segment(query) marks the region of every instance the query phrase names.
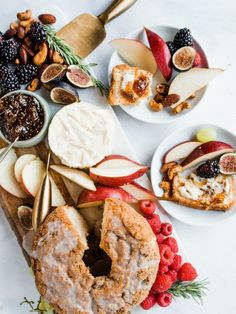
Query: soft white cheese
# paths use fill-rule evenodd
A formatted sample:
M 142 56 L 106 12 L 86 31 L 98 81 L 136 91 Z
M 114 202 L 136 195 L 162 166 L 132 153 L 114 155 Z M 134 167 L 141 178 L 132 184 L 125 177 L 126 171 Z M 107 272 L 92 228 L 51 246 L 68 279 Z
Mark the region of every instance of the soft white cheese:
M 76 103 L 63 107 L 54 117 L 49 128 L 48 137 L 49 145 L 54 154 L 58 156 L 63 164 L 75 168 L 85 168 L 93 166 L 100 161 L 106 156 L 110 154 L 112 149 L 113 122 L 113 118 L 110 113 L 91 104 L 83 102 L 79 103 Z
M 134 72 L 128 72 L 124 74 L 121 85 L 121 89 L 124 91 L 125 91 L 129 83 L 132 83 L 133 84 L 135 79 L 135 75 Z

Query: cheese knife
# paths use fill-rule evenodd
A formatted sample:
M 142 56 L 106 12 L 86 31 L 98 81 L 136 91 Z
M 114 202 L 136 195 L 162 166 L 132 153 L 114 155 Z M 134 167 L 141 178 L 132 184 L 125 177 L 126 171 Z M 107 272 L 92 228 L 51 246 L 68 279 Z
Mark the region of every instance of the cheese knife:
M 121 14 L 133 5 L 137 0 L 114 0 L 111 4 L 105 11 L 98 16 L 95 16 L 91 14 L 85 13 L 77 17 L 56 33 L 61 38 L 70 46 L 71 46 L 76 54 L 83 58 L 87 57 L 106 37 L 105 25 L 107 23 Z

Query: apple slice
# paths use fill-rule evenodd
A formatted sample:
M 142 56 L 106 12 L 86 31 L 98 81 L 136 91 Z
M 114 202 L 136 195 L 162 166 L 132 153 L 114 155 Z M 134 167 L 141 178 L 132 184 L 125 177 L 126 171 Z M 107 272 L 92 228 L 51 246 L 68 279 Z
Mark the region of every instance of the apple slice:
M 72 168 L 67 167 L 62 165 L 52 165 L 49 167 L 58 173 L 84 188 L 94 191 L 96 190 L 94 183 L 89 176 L 89 175 L 84 172 L 83 171 Z
M 196 148 L 203 143 L 196 141 L 186 141 L 181 143 L 180 143 L 170 149 L 165 155 L 163 159 L 164 164 L 165 163 L 168 163 L 174 161 L 179 160 L 186 157 Z
M 98 206 L 102 205 L 107 198 L 114 198 L 122 200 L 126 202 L 136 202 L 137 200 L 131 195 L 120 187 L 113 187 L 97 186 L 97 187 L 96 191 L 90 191 L 86 189 L 82 191 L 80 195 L 79 196 L 78 203 L 78 207 L 81 208 L 89 207 Z
M 214 68 L 208 69 L 210 68 L 193 68 L 189 70 L 189 71 L 178 74 L 171 83 L 170 86 L 169 90 L 169 94 L 176 94 L 180 96 L 180 99 L 174 104 L 170 107 L 174 108 L 182 102 L 186 100 L 188 98 L 195 92 L 204 87 L 211 81 L 216 77 L 224 71 L 222 69 Z
M 119 155 L 110 155 L 100 162 L 96 167 L 90 168 L 90 177 L 96 182 L 109 186 L 120 186 L 131 182 L 135 179 L 141 176 L 148 171 L 148 167 L 142 165 L 127 158 L 127 157 Z
M 127 192 L 135 198 L 135 199 L 140 200 L 154 200 L 157 198 L 154 193 L 150 190 L 147 189 L 143 187 L 137 183 L 135 182 L 130 183 L 122 186 L 120 187 Z
M 155 59 L 150 49 L 146 46 L 140 41 L 131 39 L 114 39 L 109 43 L 127 63 L 132 66 L 136 66 L 140 68 L 148 71 L 154 74 L 157 70 L 157 65 L 155 61 Z
M 41 183 L 45 174 L 46 168 L 44 162 L 39 159 L 35 159 L 26 164 L 22 171 L 21 180 L 21 181 L 26 192 L 32 196 L 33 197 L 35 197 L 39 189 Z M 51 176 L 50 177 L 51 184 L 52 198 L 52 206 L 55 207 L 63 205 L 67 204 L 66 203 L 60 191 Z
M 172 74 L 172 69 L 171 54 L 168 47 L 163 39 L 158 35 L 150 30 L 146 28 L 144 28 L 146 32 L 147 37 L 151 50 L 156 61 L 157 65 L 166 81 L 170 81 Z
M 26 164 L 33 160 L 35 160 L 37 158 L 36 155 L 32 154 L 25 154 L 21 156 L 20 156 L 16 161 L 14 168 L 14 172 L 16 179 L 20 184 L 21 182 L 21 175 L 22 171 Z
M 19 184 L 16 179 L 14 172 L 14 166 L 17 159 L 17 156 L 14 149 L 11 149 L 8 153 L 7 155 L 1 163 L 0 161 L 0 186 L 5 190 L 11 194 L 19 198 L 27 198 L 27 194 L 22 190 Z M 6 148 L 4 148 L 0 150 L 0 154 L 4 149 Z
M 230 145 L 226 143 L 218 141 L 212 141 L 204 143 L 193 150 L 190 154 L 182 163 L 183 169 L 187 169 L 196 165 L 204 162 L 207 160 L 215 158 L 226 153 L 234 152 L 234 148 Z

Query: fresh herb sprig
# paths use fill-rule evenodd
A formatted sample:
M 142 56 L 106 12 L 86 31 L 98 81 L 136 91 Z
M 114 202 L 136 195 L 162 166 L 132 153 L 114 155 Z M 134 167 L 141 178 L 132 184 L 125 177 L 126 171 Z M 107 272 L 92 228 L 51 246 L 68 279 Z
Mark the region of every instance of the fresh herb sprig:
M 108 90 L 107 86 L 105 86 L 103 82 L 99 80 L 91 74 L 91 68 L 97 65 L 98 64 L 92 63 L 87 63 L 80 57 L 74 53 L 72 48 L 68 45 L 66 44 L 64 40 L 57 36 L 56 33 L 55 29 L 50 25 L 44 25 L 44 29 L 46 30 L 47 34 L 47 41 L 50 49 L 51 49 L 58 52 L 68 65 L 77 65 L 90 76 L 94 86 L 99 89 L 102 95 L 107 95 L 108 94 Z
M 198 303 L 202 303 L 202 299 L 206 294 L 207 287 L 208 283 L 207 280 L 201 280 L 203 281 L 183 282 L 177 281 L 177 282 L 173 284 L 171 288 L 167 291 L 175 298 L 176 297 L 182 297 L 185 299 L 189 299 L 191 298 Z

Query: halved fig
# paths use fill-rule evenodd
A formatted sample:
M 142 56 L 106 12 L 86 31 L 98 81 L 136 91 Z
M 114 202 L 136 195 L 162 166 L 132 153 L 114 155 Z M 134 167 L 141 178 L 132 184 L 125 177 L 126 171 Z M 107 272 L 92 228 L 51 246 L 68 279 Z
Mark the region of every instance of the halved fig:
M 194 48 L 186 46 L 179 49 L 174 53 L 172 57 L 172 61 L 174 68 L 178 71 L 183 72 L 188 70 L 191 68 L 192 68 L 196 55 L 196 51 Z
M 93 86 L 93 83 L 90 76 L 77 65 L 70 65 L 67 69 L 66 76 L 69 82 L 75 86 L 81 88 L 85 88 Z
M 60 82 L 51 90 L 50 95 L 50 96 L 53 102 L 60 104 L 64 104 L 64 105 L 73 103 L 79 101 L 79 95 L 77 89 L 70 85 L 70 84 L 64 82 Z
M 23 227 L 24 229 L 29 230 L 33 230 L 32 223 L 32 208 L 30 206 L 26 205 L 22 205 L 18 207 L 17 210 L 18 220 L 19 218 L 20 223 Z
M 227 174 L 229 175 L 236 174 L 236 153 L 228 153 L 221 156 L 219 163 L 220 168 L 220 172 L 223 174 Z
M 66 66 L 60 64 L 54 63 L 46 67 L 41 76 L 41 82 L 44 84 L 51 84 L 59 82 L 62 79 L 66 72 Z

